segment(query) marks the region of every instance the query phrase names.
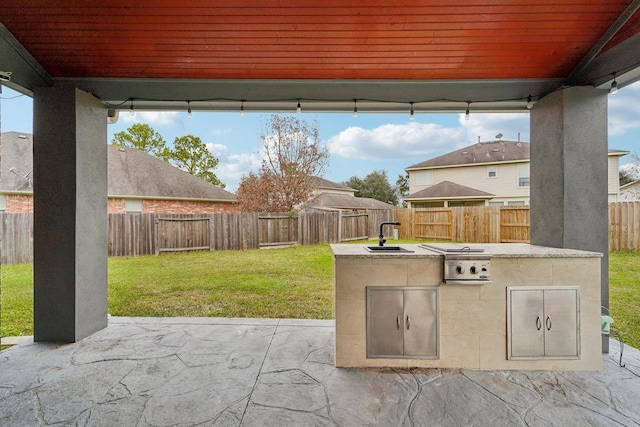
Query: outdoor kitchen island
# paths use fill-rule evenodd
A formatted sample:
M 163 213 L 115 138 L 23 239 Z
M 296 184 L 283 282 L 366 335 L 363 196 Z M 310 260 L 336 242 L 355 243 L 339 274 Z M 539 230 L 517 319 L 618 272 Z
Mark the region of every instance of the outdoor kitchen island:
M 335 365 L 339 367 L 456 368 L 490 370 L 600 370 L 602 365 L 600 313 L 600 253 L 515 243 L 497 244 L 432 244 L 438 249 L 416 244 L 401 244 L 399 250 L 379 250 L 367 245 L 333 244 L 335 285 Z M 471 270 L 479 280 L 445 280 L 445 268 L 466 278 Z M 479 256 L 461 257 L 456 255 L 469 250 Z

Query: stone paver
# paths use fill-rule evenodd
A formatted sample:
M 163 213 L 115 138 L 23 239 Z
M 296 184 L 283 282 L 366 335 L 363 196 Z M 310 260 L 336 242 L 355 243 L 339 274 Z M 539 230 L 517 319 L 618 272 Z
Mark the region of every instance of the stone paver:
M 110 319 L 109 327 L 78 343 L 60 344 L 24 342 L 0 353 L 0 426 L 54 426 L 71 425 L 94 426 L 385 426 L 640 426 L 640 351 L 626 346 L 620 367 L 620 347 L 614 341 L 601 372 L 483 371 L 427 369 L 338 369 L 333 366 L 334 321 L 263 319 L 140 318 L 114 318 Z

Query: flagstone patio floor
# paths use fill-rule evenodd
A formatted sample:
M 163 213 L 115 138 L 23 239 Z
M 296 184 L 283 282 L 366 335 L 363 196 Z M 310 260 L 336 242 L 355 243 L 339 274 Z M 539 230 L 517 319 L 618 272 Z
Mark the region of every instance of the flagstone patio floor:
M 604 367 L 600 372 L 494 371 L 424 369 L 346 369 L 333 366 L 334 322 L 321 320 L 186 318 L 135 318 L 111 317 L 107 328 L 77 343 L 63 344 L 23 342 L 0 353 L 0 426 L 9 426 L 431 426 L 640 426 L 640 351 L 626 346 L 620 358 L 620 343 L 612 340 L 610 354 L 603 355 Z

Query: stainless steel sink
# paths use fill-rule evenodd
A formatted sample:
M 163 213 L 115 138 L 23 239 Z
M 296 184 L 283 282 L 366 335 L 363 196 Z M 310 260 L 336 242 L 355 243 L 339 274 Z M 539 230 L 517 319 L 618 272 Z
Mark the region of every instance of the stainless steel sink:
M 368 246 L 364 248 L 370 252 L 379 253 L 411 253 L 415 252 L 399 246 Z

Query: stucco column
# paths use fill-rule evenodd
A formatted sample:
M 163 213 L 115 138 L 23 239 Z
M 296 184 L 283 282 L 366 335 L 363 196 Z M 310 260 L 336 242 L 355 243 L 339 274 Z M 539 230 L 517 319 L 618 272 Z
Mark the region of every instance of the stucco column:
M 75 342 L 107 326 L 107 129 L 105 108 L 91 95 L 75 88 L 37 88 L 34 92 L 34 335 L 35 341 Z
M 601 304 L 607 312 L 609 304 L 608 277 L 608 210 L 607 181 L 608 167 L 607 92 L 589 87 L 572 87 L 552 93 L 536 103 L 531 112 L 531 244 L 601 252 L 603 256 L 601 263 Z M 603 339 L 603 352 L 608 352 L 608 339 Z

